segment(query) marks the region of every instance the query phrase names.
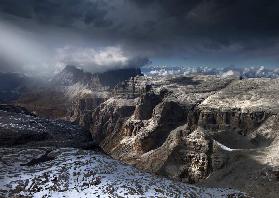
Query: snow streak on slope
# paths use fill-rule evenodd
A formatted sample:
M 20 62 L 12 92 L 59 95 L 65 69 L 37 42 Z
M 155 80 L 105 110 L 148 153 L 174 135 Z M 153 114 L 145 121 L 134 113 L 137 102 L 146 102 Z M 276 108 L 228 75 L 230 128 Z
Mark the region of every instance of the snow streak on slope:
M 31 197 L 40 198 L 53 197 L 57 198 L 64 197 L 79 198 L 100 197 L 205 197 L 226 197 L 230 194 L 234 193 L 238 194 L 239 192 L 231 189 L 201 188 L 173 181 L 142 172 L 130 166 L 121 163 L 97 152 L 66 148 L 52 150 L 48 155 L 52 160 L 38 162 L 39 157 L 47 151 L 49 152 L 51 148 L 37 148 L 33 149 L 15 148 L 2 148 L 0 152 L 0 189 L 0 197 Z

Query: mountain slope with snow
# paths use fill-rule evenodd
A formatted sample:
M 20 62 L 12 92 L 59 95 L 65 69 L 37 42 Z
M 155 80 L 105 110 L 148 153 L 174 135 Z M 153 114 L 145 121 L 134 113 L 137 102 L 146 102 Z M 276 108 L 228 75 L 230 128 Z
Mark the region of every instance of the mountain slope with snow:
M 226 197 L 234 195 L 237 197 L 243 194 L 233 189 L 202 188 L 187 184 L 173 181 L 146 173 L 112 159 L 109 157 L 97 152 L 68 148 L 58 149 L 44 148 L 25 149 L 19 148 L 2 148 L 0 152 L 1 159 L 0 160 L 0 197 L 14 197 L 55 198 L 70 197 L 74 198 L 109 197 L 200 197 L 204 198 L 215 197 Z M 43 160 L 41 156 L 46 156 L 47 152 L 47 160 Z

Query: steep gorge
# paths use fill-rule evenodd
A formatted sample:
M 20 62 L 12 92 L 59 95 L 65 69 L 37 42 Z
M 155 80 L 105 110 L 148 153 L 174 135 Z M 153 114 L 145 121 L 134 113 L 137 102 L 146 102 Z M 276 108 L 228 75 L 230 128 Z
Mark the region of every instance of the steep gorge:
M 113 95 L 98 106 L 87 109 L 87 119 L 83 119 L 82 114 L 80 123 L 91 131 L 92 136 L 107 154 L 115 158 L 144 170 L 189 183 L 197 183 L 203 185 L 208 185 L 207 180 L 209 181 L 221 172 L 241 161 L 257 160 L 263 155 L 253 154 L 257 152 L 263 152 L 277 144 L 278 137 L 278 125 L 275 121 L 273 125 L 265 125 L 278 117 L 277 104 L 276 98 L 279 98 L 276 87 L 269 87 L 277 84 L 279 80 L 261 79 L 240 80 L 233 78 L 222 78 L 211 76 L 196 76 L 186 79 L 171 77 L 160 79 L 144 77 L 132 78 L 135 94 L 125 94 L 125 87 L 121 87 L 121 91 L 116 89 Z M 255 195 L 242 182 L 241 178 L 233 184 L 225 177 L 221 178 L 224 187 L 236 187 Z M 247 165 L 244 169 L 235 171 L 232 176 L 240 174 L 246 169 L 253 169 L 253 165 Z M 255 175 L 261 172 L 261 166 L 254 169 Z M 259 176 L 257 185 L 260 186 L 262 178 Z M 278 167 L 277 161 L 271 167 Z M 99 99 L 92 97 L 91 102 Z M 126 82 L 128 91 L 130 82 Z

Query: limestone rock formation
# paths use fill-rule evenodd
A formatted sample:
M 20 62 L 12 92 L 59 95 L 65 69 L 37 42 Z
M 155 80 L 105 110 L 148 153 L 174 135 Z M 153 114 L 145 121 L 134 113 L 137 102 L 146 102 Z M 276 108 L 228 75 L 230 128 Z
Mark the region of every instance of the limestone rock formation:
M 276 155 L 276 147 L 266 147 L 272 145 L 277 146 L 278 135 L 271 131 L 277 130 L 278 115 L 274 112 L 259 108 L 254 105 L 252 109 L 245 109 L 241 106 L 224 105 L 215 105 L 216 100 L 221 100 L 227 89 L 241 89 L 234 91 L 242 93 L 242 85 L 234 85 L 243 82 L 234 77 L 223 78 L 215 76 L 148 77 L 139 75 L 140 71 L 136 69 L 130 69 L 99 74 L 91 74 L 70 66 L 55 77 L 52 82 L 64 88 L 58 93 L 62 100 L 58 103 L 48 98 L 55 97 L 47 91 L 42 96 L 51 95 L 43 100 L 47 103 L 41 103 L 40 94 L 38 100 L 41 105 L 31 102 L 40 108 L 50 109 L 61 108 L 58 104 L 63 104 L 62 109 L 66 109 L 69 120 L 79 125 L 65 121 L 40 118 L 31 113 L 27 109 L 10 105 L 0 105 L 0 143 L 3 155 L 0 159 L 0 169 L 9 172 L 8 177 L 0 175 L 0 183 L 4 188 L 0 188 L 0 196 L 50 195 L 54 197 L 58 193 L 82 193 L 86 196 L 95 196 L 103 193 L 114 196 L 131 195 L 145 196 L 147 192 L 154 196 L 172 197 L 176 196 L 195 197 L 209 197 L 213 196 L 226 197 L 246 197 L 246 195 L 235 190 L 224 189 L 233 187 L 254 195 L 243 183 L 250 177 L 244 174 L 236 183 L 225 177 L 233 172 L 239 175 L 239 171 L 230 171 L 229 166 L 236 167 L 240 170 L 244 169 L 251 174 L 251 160 L 247 167 L 243 168 L 248 157 L 253 157 L 260 162 L 269 163 L 268 159 L 256 153 L 262 151 L 273 160 L 277 160 Z M 270 180 L 272 188 L 278 180 L 278 171 L 275 166 L 277 162 L 272 162 L 274 166 L 264 167 L 259 165 L 252 171 L 257 171 L 256 176 L 260 175 L 260 179 L 253 177 L 255 186 L 260 187 L 263 181 Z M 105 153 L 117 159 L 143 170 L 171 178 L 178 181 L 173 181 L 142 172 L 136 169 L 91 151 L 60 147 L 76 147 L 86 149 L 99 145 Z M 214 191 L 181 183 L 182 182 L 207 186 L 212 184 L 223 187 Z M 255 92 L 261 89 L 270 93 L 274 90 L 266 90 L 267 83 L 260 82 Z M 277 96 L 275 92 L 273 97 L 263 99 L 268 107 L 269 102 Z M 17 156 L 20 160 L 14 169 L 9 163 L 14 163 Z M 24 173 L 25 181 L 18 177 L 19 173 Z M 116 72 L 117 78 L 110 79 Z M 49 100 L 53 102 L 53 106 L 48 105 Z M 66 185 L 61 185 L 56 181 L 61 181 Z M 53 175 L 54 170 L 59 176 Z M 148 184 L 142 185 L 142 180 Z M 213 183 L 220 180 L 219 184 Z
M 276 121 L 278 116 L 279 86 L 279 79 L 250 79 L 240 80 L 236 77 L 198 76 L 180 77 L 150 77 L 140 76 L 132 78 L 121 85 L 116 86 L 111 97 L 87 114 L 89 118 L 83 125 L 89 128 L 93 137 L 107 154 L 126 163 L 132 164 L 141 169 L 189 183 L 197 183 L 203 185 L 208 185 L 219 180 L 222 187 L 235 187 L 247 192 L 254 196 L 260 192 L 264 192 L 262 185 L 263 180 L 261 173 L 263 168 L 270 167 L 266 174 L 273 174 L 271 185 L 275 185 L 277 174 L 275 169 L 279 165 L 278 156 L 274 154 L 278 145 L 278 125 Z M 250 189 L 243 181 L 249 181 L 253 178 L 255 180 L 254 185 L 258 190 Z M 266 161 L 272 156 L 272 164 Z M 270 194 L 276 193 L 275 187 Z M 249 172 L 253 177 L 247 176 Z M 235 178 L 234 183 L 231 178 Z

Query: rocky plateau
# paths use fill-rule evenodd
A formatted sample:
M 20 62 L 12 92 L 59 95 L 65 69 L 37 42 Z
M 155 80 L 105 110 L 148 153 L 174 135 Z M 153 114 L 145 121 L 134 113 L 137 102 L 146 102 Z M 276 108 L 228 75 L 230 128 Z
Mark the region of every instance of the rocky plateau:
M 278 154 L 278 134 L 279 80 L 266 78 L 240 79 L 236 76 L 222 77 L 210 75 L 192 75 L 188 76 L 179 76 L 153 77 L 141 76 L 135 77 L 115 87 L 113 93 L 108 97 L 101 98 L 88 95 L 80 99 L 80 103 L 73 109 L 79 112 L 73 119 L 91 132 L 93 138 L 106 153 L 114 158 L 148 172 L 167 177 L 177 181 L 209 187 L 231 187 L 245 192 L 254 197 L 276 197 L 279 192 L 277 187 L 279 183 L 278 172 L 279 159 Z
M 0 140 L 5 147 L 3 156 L 13 162 L 16 149 L 24 147 L 27 153 L 36 148 L 41 157 L 35 159 L 47 158 L 50 153 L 60 153 L 57 158 L 34 167 L 34 171 L 40 175 L 43 171 L 46 178 L 52 177 L 45 169 L 48 163 L 58 163 L 57 167 L 63 168 L 70 172 L 63 182 L 68 181 L 71 174 L 70 169 L 77 167 L 79 174 L 86 174 L 88 168 L 93 171 L 98 167 L 108 163 L 106 174 L 111 174 L 115 176 L 103 176 L 110 180 L 114 190 L 110 191 L 108 186 L 102 186 L 100 192 L 112 197 L 126 197 L 133 195 L 137 197 L 210 197 L 277 197 L 279 181 L 279 79 L 261 78 L 251 78 L 243 79 L 236 76 L 203 75 L 193 74 L 189 75 L 145 76 L 140 75 L 137 69 L 120 78 L 113 80 L 111 84 L 103 81 L 113 77 L 109 73 L 102 75 L 91 75 L 69 67 L 53 79 L 54 84 L 60 84 L 61 100 L 58 104 L 63 103 L 63 113 L 53 114 L 57 120 L 40 117 L 47 117 L 43 111 L 36 111 L 21 98 L 17 103 L 26 108 L 19 112 L 5 108 L 0 111 L 1 133 Z M 19 186 L 19 180 L 14 176 L 9 175 L 11 183 L 4 182 L 7 175 L 2 176 L 1 184 L 5 186 L 2 195 L 27 196 L 29 184 L 20 184 L 20 188 L 25 188 L 22 192 L 6 190 L 10 184 Z M 139 191 L 139 182 L 124 180 L 125 174 L 145 174 L 141 178 L 150 189 Z M 71 185 L 67 182 L 67 187 L 61 190 L 67 192 L 75 190 L 89 193 L 83 196 L 92 195 L 93 187 L 89 184 L 87 189 L 92 191 L 82 191 L 80 182 Z M 45 185 L 50 187 L 44 195 L 52 197 L 58 190 L 53 189 L 52 183 L 39 183 L 40 189 L 28 196 L 39 195 L 40 190 Z M 175 186 L 175 191 L 162 183 L 160 190 L 155 194 L 152 181 L 159 179 Z M 105 156 L 96 161 L 92 161 L 98 153 L 84 149 L 97 148 L 114 159 Z M 131 190 L 126 188 L 129 182 L 136 186 L 132 191 L 138 193 L 132 194 L 122 193 Z M 130 168 L 120 173 L 110 168 L 119 166 Z M 30 172 L 24 167 L 16 170 L 28 175 L 30 182 Z M 6 171 L 10 168 L 2 157 L 2 168 Z M 72 166 L 66 166 L 61 162 L 71 160 Z M 121 193 L 119 186 L 121 182 L 126 183 Z M 190 186 L 196 189 L 193 194 L 189 193 Z M 85 182 L 97 180 L 90 176 Z M 54 147 L 56 149 L 45 149 L 46 145 Z M 76 147 L 69 150 L 61 149 L 65 147 Z M 72 160 L 68 157 L 69 152 L 73 154 Z M 216 191 L 204 192 L 215 187 Z M 39 106 L 40 109 L 45 108 L 44 104 Z M 96 165 L 99 161 L 103 161 L 100 165 Z M 228 192 L 228 188 L 236 189 Z M 115 175 L 121 175 L 117 180 Z M 37 101 L 42 101 L 40 96 Z M 18 173 L 14 170 L 13 174 Z

